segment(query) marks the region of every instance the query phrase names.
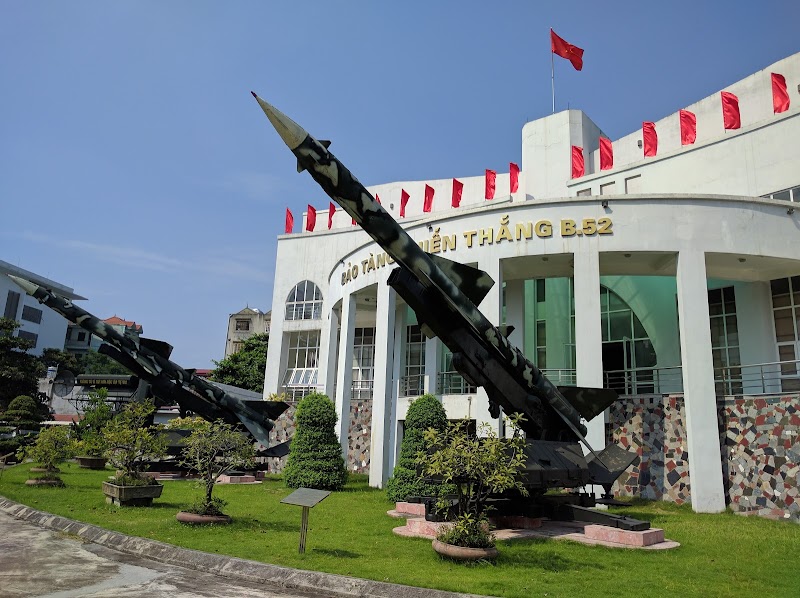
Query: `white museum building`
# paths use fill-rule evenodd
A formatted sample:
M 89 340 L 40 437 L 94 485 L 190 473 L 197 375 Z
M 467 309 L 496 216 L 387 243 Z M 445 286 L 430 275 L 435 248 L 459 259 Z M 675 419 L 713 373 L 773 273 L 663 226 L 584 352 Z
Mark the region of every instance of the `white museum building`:
M 780 61 L 654 123 L 630 123 L 634 133 L 609 142 L 598 125 L 579 109 L 559 112 L 523 125 L 519 184 L 513 192 L 512 172 L 497 173 L 494 197 L 487 200 L 486 175 L 429 181 L 404 181 L 368 187 L 425 251 L 485 270 L 496 283 L 479 307 L 491 322 L 516 327 L 509 339 L 556 384 L 615 388 L 621 399 L 588 424 L 590 441 L 596 450 L 611 440 L 637 452 L 640 457 L 615 486 L 616 493 L 690 503 L 696 511 L 713 512 L 726 509 L 799 520 L 798 472 L 800 468 L 800 167 L 800 53 Z M 368 472 L 371 486 L 383 486 L 394 468 L 408 403 L 426 391 L 440 397 L 450 419 L 469 418 L 501 428 L 489 415 L 487 397 L 454 372 L 450 354 L 438 340 L 424 337 L 413 313 L 385 282 L 394 266 L 380 247 L 341 210 L 334 213 L 330 230 L 326 211 L 318 210 L 314 231 L 282 235 L 278 240 L 265 394 L 285 392 L 292 404 L 313 389 L 332 397 L 340 417 L 339 433 L 350 471 Z M 292 432 L 291 409 L 275 426 L 276 439 Z M 422 212 L 426 184 L 435 191 L 431 212 Z M 460 206 L 452 207 L 453 189 L 463 183 Z M 401 193 L 411 196 L 401 219 Z

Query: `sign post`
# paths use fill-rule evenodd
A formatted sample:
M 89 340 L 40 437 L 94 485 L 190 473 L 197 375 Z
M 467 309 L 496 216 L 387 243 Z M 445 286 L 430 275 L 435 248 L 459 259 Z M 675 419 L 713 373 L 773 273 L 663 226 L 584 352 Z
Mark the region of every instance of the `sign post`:
M 321 490 L 306 488 L 300 488 L 280 501 L 281 503 L 299 506 L 303 508 L 302 513 L 299 548 L 299 553 L 303 554 L 305 549 L 308 525 L 308 519 L 309 509 L 315 506 L 330 495 L 330 491 Z

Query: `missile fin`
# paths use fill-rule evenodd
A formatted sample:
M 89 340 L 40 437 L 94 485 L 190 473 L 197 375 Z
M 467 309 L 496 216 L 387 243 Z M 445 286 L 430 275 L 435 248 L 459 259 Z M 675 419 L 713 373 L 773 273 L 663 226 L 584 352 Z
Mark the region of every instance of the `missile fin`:
M 506 338 L 508 338 L 513 332 L 516 328 L 512 325 L 505 325 L 505 324 L 498 327 L 502 335 Z
M 270 447 L 269 436 L 267 431 L 261 426 L 247 417 L 237 412 L 237 415 L 242 424 L 244 424 L 255 440 L 266 447 Z
M 305 169 L 305 167 L 301 164 L 300 160 L 298 160 L 296 170 L 297 168 L 297 173 L 302 173 Z
M 475 305 L 478 306 L 494 285 L 494 280 L 485 272 L 474 267 L 462 264 L 431 254 L 430 258 Z
M 167 342 L 154 339 L 145 338 L 141 337 L 139 341 L 140 346 L 145 347 L 151 351 L 166 359 L 170 357 L 173 347 Z
M 242 402 L 248 407 L 261 415 L 266 416 L 268 419 L 275 420 L 290 407 L 287 403 L 280 401 L 250 400 L 243 400 Z
M 614 390 L 605 388 L 591 388 L 579 387 L 559 386 L 558 390 L 571 405 L 579 412 L 582 417 L 588 421 L 592 419 L 603 411 L 617 400 L 618 396 Z
M 329 140 L 318 140 L 318 141 L 323 147 L 327 149 L 330 147 L 331 143 L 331 141 Z
M 265 450 L 261 451 L 258 451 L 257 456 L 262 457 L 281 457 L 285 456 L 289 454 L 290 441 L 286 441 L 279 444 L 271 446 Z

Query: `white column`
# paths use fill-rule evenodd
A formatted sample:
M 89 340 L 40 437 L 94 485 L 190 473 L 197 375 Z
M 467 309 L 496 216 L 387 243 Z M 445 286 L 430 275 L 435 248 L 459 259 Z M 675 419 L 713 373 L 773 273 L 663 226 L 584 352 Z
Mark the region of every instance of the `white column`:
M 500 326 L 502 314 L 502 297 L 503 287 L 502 264 L 500 258 L 489 258 L 479 262 L 478 267 L 489 275 L 496 282 L 492 288 L 480 304 L 479 308 L 493 326 Z M 478 429 L 485 421 L 499 436 L 502 428 L 502 410 L 498 420 L 490 416 L 488 396 L 483 388 L 478 388 L 477 401 L 473 411 Z
M 425 338 L 425 366 L 424 389 L 425 393 L 436 394 L 437 390 L 439 359 L 439 355 L 441 346 L 441 340 L 437 337 L 429 339 Z
M 400 379 L 404 372 L 405 358 L 405 339 L 407 324 L 407 308 L 405 304 L 397 305 L 395 320 L 394 347 L 394 357 L 392 383 L 392 391 L 391 414 L 387 413 L 386 417 L 391 423 L 389 445 L 391 449 L 385 458 L 387 477 L 392 473 L 399 456 L 399 447 L 402 434 L 398 432 L 401 428 L 398 416 L 399 388 Z
M 603 388 L 602 340 L 600 296 L 599 253 L 595 245 L 583 248 L 574 254 L 575 333 L 576 351 L 576 370 L 577 386 Z M 605 412 L 588 421 L 587 441 L 597 453 L 605 447 Z
M 352 394 L 352 366 L 356 308 L 356 294 L 349 294 L 342 299 L 341 329 L 339 339 L 339 349 L 337 379 L 335 404 L 338 417 L 337 432 L 345 462 L 347 464 L 348 446 L 348 436 L 350 417 L 350 402 Z
M 327 308 L 328 316 L 321 330 L 321 341 L 319 366 L 318 384 L 324 385 L 324 391 L 327 396 L 335 398 L 336 367 L 339 321 L 336 311 L 329 307 Z
M 692 507 L 695 512 L 722 512 L 725 508 L 712 356 L 705 258 L 704 253 L 699 251 L 681 251 L 678 257 L 676 278 L 685 411 L 686 439 L 688 449 Z
M 370 487 L 382 488 L 388 477 L 388 471 L 386 465 L 387 458 L 391 451 L 391 428 L 394 424 L 392 413 L 393 392 L 392 373 L 394 369 L 396 294 L 394 290 L 384 283 L 379 283 L 377 289 L 375 352 L 375 368 L 373 390 L 369 482 Z

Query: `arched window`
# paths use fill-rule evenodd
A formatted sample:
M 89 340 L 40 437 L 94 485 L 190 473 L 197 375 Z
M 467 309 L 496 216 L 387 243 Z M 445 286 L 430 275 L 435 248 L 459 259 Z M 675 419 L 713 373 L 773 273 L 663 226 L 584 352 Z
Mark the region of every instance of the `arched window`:
M 321 318 L 322 308 L 322 295 L 320 289 L 312 281 L 304 280 L 296 285 L 289 294 L 286 301 L 285 320 L 312 320 Z

